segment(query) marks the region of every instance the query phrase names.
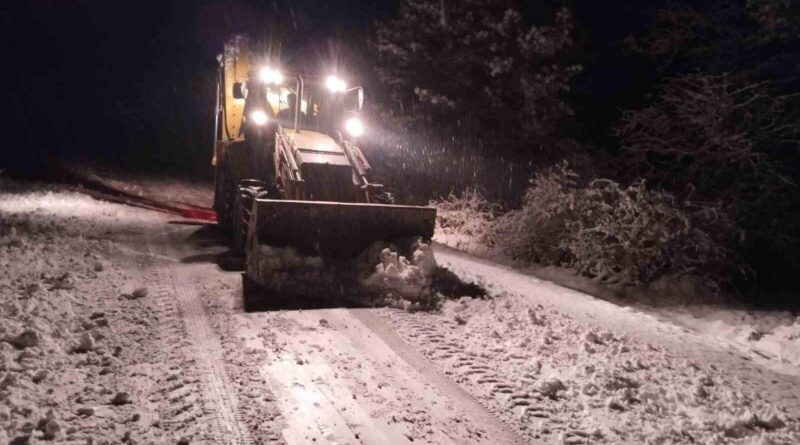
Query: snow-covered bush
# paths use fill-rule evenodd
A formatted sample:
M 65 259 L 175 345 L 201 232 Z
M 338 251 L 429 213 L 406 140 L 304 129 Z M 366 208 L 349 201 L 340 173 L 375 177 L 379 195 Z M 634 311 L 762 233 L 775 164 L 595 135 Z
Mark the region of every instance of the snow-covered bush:
M 796 95 L 781 95 L 771 82 L 749 80 L 745 74 L 735 72 L 721 75 L 689 74 L 668 79 L 660 89 L 658 98 L 648 107 L 625 113 L 617 131 L 629 162 L 620 162 L 631 175 L 645 177 L 650 187 L 664 188 L 679 198 L 722 202 L 735 213 L 737 223 L 746 233 L 737 253 L 743 268 L 752 272 L 737 275 L 737 288 L 749 297 L 764 302 L 764 291 L 783 295 L 790 301 L 795 295 L 782 290 L 794 285 L 800 261 L 800 193 L 796 190 L 800 179 L 800 152 L 797 148 L 800 131 L 800 103 Z
M 696 215 L 680 204 L 668 193 L 647 190 L 642 180 L 626 188 L 610 180 L 594 180 L 586 188 L 578 190 L 580 205 L 575 219 L 567 222 L 568 236 L 563 242 L 573 257 L 573 267 L 580 273 L 596 277 L 602 280 L 630 284 L 647 284 L 663 275 L 688 274 L 710 279 L 715 282 L 724 279 L 725 266 L 732 256 L 725 244 L 718 242 L 708 229 L 730 235 L 731 222 L 715 207 L 706 207 Z M 717 227 L 708 227 L 706 217 L 725 221 Z
M 569 169 L 564 162 L 533 178 L 524 198 L 522 207 L 503 216 L 496 229 L 502 248 L 513 257 L 533 263 L 560 265 L 571 263 L 572 256 L 562 242 L 568 235 L 567 223 L 576 219 L 576 214 L 579 210 L 578 195 L 578 175 Z
M 730 244 L 738 232 L 731 218 L 718 206 L 682 203 L 666 192 L 648 190 L 642 180 L 626 187 L 608 179 L 597 179 L 583 184 L 577 174 L 563 163 L 535 176 L 526 194 L 522 208 L 508 213 L 501 218 L 494 234 L 502 249 L 515 258 L 533 263 L 571 267 L 580 273 L 606 282 L 630 285 L 646 285 L 661 276 L 686 274 L 698 277 L 713 285 L 726 282 L 733 260 Z
M 495 225 L 503 210 L 499 204 L 489 202 L 482 193 L 474 189 L 466 189 L 460 196 L 452 193 L 446 198 L 431 201 L 430 205 L 437 207 L 437 229 L 446 234 L 454 234 L 472 237 L 493 247 L 494 243 L 493 235 Z

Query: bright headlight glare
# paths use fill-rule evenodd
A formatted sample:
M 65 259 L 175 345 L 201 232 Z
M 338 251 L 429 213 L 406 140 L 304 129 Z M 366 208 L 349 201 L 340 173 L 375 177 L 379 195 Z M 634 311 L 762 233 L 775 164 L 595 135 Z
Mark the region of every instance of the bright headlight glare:
M 327 89 L 331 92 L 334 93 L 344 92 L 347 88 L 346 83 L 340 78 L 334 75 L 330 75 L 332 76 L 327 77 L 325 84 Z
M 263 67 L 260 72 L 260 78 L 263 83 L 279 85 L 283 82 L 283 77 L 282 73 L 278 70 L 270 67 Z
M 353 137 L 357 137 L 363 134 L 364 130 L 363 124 L 359 118 L 351 118 L 346 121 L 345 126 L 346 131 Z
M 268 118 L 267 114 L 264 111 L 258 110 L 251 113 L 250 117 L 253 123 L 260 126 L 265 124 L 267 122 Z

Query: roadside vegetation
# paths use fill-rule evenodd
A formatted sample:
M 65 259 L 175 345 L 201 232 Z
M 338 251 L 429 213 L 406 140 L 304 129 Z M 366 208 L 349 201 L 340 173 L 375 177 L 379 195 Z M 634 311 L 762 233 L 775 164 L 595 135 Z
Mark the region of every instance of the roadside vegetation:
M 419 0 L 403 0 L 398 17 L 378 25 L 371 44 L 382 105 L 372 111 L 393 126 L 395 134 L 376 141 L 373 157 L 388 182 L 406 189 L 402 197 L 417 203 L 430 201 L 439 208 L 439 229 L 528 264 L 566 267 L 606 283 L 644 287 L 663 277 L 691 277 L 709 291 L 759 305 L 796 305 L 791 290 L 797 288 L 793 271 L 800 270 L 800 125 L 797 75 L 785 68 L 786 54 L 797 54 L 800 7 L 784 0 L 756 0 L 666 3 L 649 8 L 647 28 L 618 42 L 625 56 L 647 66 L 652 78 L 625 91 L 627 109 L 613 110 L 572 90 L 587 81 L 580 73 L 594 69 L 578 18 L 585 3 L 575 3 L 575 11 L 556 8 L 548 23 L 527 24 L 514 2 L 477 0 L 459 3 Z
M 564 162 L 549 169 L 535 175 L 526 191 L 521 208 L 502 213 L 497 204 L 493 204 L 474 191 L 432 202 L 438 209 L 438 223 L 441 230 L 471 238 L 499 253 L 529 264 L 565 267 L 608 284 L 628 286 L 645 286 L 662 277 L 686 275 L 701 279 L 706 288 L 714 290 L 731 290 L 730 277 L 735 266 L 733 249 L 737 227 L 730 215 L 717 206 L 692 202 L 681 202 L 668 192 L 648 190 L 642 180 L 626 186 L 608 179 L 584 180 Z

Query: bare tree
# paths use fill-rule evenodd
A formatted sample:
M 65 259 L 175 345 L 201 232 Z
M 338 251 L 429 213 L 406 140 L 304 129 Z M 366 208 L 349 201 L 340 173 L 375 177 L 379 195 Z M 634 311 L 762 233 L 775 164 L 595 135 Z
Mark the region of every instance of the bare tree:
M 771 95 L 768 82 L 737 82 L 730 74 L 718 75 L 692 74 L 669 79 L 661 90 L 660 101 L 642 110 L 625 113 L 617 133 L 639 169 L 639 174 L 678 192 L 690 193 L 696 190 L 706 196 L 722 197 L 730 202 L 739 201 L 754 202 L 766 197 L 776 189 L 792 184 L 791 179 L 782 173 L 770 155 L 785 150 L 797 150 L 800 133 L 800 126 L 787 111 L 791 97 Z

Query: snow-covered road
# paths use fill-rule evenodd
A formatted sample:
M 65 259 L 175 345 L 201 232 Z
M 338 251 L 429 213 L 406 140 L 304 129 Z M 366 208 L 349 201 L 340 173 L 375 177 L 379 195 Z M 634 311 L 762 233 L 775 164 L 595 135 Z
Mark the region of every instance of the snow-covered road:
M 0 441 L 53 439 L 67 442 L 216 443 L 433 443 L 800 443 L 800 393 L 797 369 L 659 319 L 648 312 L 609 303 L 437 245 L 436 259 L 463 279 L 480 282 L 493 298 L 446 300 L 441 311 L 411 313 L 395 309 L 334 308 L 244 312 L 241 272 L 221 270 L 219 258 L 226 251 L 213 227 L 177 224 L 167 215 L 95 201 L 77 192 L 4 182 L 0 196 Z
M 164 262 L 171 278 L 172 293 L 177 295 L 189 339 L 193 344 L 207 395 L 207 402 L 233 443 L 249 443 L 267 429 L 282 436 L 276 440 L 291 444 L 360 443 L 376 444 L 403 443 L 421 440 L 436 444 L 526 443 L 454 384 L 436 372 L 430 363 L 404 344 L 379 314 L 382 310 L 341 308 L 244 312 L 241 290 L 241 273 L 221 271 L 214 260 L 226 250 L 196 227 L 173 225 L 163 231 L 148 233 L 154 261 Z M 262 403 L 261 411 L 279 410 L 279 416 L 243 412 Z

